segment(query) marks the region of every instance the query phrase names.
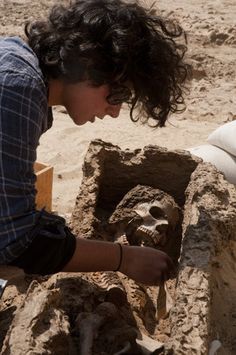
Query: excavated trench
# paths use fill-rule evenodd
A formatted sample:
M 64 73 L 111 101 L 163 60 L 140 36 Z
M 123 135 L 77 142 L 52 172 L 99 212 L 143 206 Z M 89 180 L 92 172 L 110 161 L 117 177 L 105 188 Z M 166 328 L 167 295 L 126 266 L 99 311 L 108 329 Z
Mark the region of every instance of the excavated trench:
M 167 283 L 167 287 L 174 301 L 168 318 L 158 322 L 155 317 L 155 306 L 152 310 L 152 327 L 148 330 L 142 317 L 141 330 L 150 336 L 165 343 L 165 353 L 184 354 L 207 354 L 216 340 L 221 343 L 221 347 L 216 354 L 226 353 L 232 354 L 235 352 L 234 329 L 236 309 L 234 305 L 235 285 L 235 266 L 236 198 L 234 186 L 228 183 L 214 167 L 205 163 L 183 151 L 171 151 L 153 146 L 144 147 L 144 150 L 128 151 L 122 151 L 116 146 L 98 140 L 92 142 L 84 163 L 84 176 L 80 192 L 77 199 L 73 215 L 73 227 L 76 232 L 84 234 L 89 238 L 97 238 L 101 226 L 109 220 L 117 207 L 127 193 L 139 185 L 148 186 L 155 189 L 159 189 L 172 196 L 182 211 L 184 217 L 180 220 L 177 231 L 181 234 L 182 243 L 178 243 L 178 237 L 171 245 L 172 251 L 179 260 L 177 276 Z
M 226 182 L 223 177 L 214 167 L 199 160 L 182 151 L 171 151 L 153 146 L 147 146 L 143 150 L 129 151 L 122 151 L 119 147 L 97 140 L 91 143 L 85 159 L 83 169 L 84 175 L 72 217 L 71 226 L 74 232 L 87 238 L 117 241 L 130 244 L 147 245 L 150 241 L 145 234 L 129 234 L 129 238 L 124 238 L 124 233 L 140 203 L 148 204 L 155 200 L 155 211 L 159 211 L 160 200 L 178 211 L 178 217 L 166 230 L 165 244 L 157 238 L 151 239 L 152 246 L 165 250 L 173 258 L 177 271 L 164 287 L 146 287 L 131 280 L 120 273 L 60 274 L 45 278 L 24 279 L 26 296 L 13 288 L 14 282 L 8 286 L 2 297 L 1 313 L 12 311 L 7 325 L 0 320 L 0 325 L 4 325 L 4 343 L 0 354 L 25 354 L 31 351 L 35 354 L 80 354 L 84 355 L 129 354 L 216 354 L 213 346 L 219 347 L 217 354 L 234 354 L 236 349 L 235 339 L 236 309 L 234 298 L 236 286 L 235 266 L 236 250 L 235 238 L 236 232 L 236 195 L 234 186 Z M 162 217 L 169 214 L 164 211 L 157 218 L 162 231 L 167 222 Z M 9 291 L 14 295 L 9 305 Z M 153 237 L 155 233 L 148 233 Z

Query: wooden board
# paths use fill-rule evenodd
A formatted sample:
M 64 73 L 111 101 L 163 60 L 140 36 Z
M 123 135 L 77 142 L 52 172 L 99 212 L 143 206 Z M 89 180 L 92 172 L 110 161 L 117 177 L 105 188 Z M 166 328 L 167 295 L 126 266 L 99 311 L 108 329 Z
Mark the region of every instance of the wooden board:
M 36 184 L 35 186 L 37 191 L 36 198 L 36 208 L 39 209 L 45 208 L 49 213 L 52 209 L 52 195 L 53 173 L 53 167 L 40 162 L 35 162 L 34 167 L 35 172 L 37 180 L 36 179 Z

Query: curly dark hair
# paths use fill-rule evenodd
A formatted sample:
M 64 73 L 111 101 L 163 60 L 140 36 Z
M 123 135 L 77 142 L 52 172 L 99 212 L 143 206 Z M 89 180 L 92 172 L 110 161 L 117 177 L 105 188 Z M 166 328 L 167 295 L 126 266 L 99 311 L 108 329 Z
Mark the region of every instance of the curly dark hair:
M 37 21 L 26 25 L 25 30 L 29 44 L 38 57 L 41 69 L 47 79 L 53 78 L 58 79 L 71 83 L 88 80 L 96 87 L 107 83 L 111 88 L 111 94 L 108 99 L 115 104 L 117 97 L 123 93 L 124 99 L 130 106 L 130 115 L 132 120 L 136 121 L 140 118 L 143 123 L 150 117 L 157 121 L 156 126 L 164 126 L 167 117 L 170 112 L 182 112 L 184 108 L 183 85 L 186 79 L 188 66 L 183 60 L 186 49 L 186 41 L 180 41 L 179 38 L 186 39 L 185 34 L 181 27 L 173 21 L 157 16 L 153 8 L 147 9 L 136 2 L 127 2 L 120 0 L 74 0 L 67 6 L 54 6 L 51 11 L 46 21 Z M 137 107 L 138 114 L 134 116 L 134 111 Z

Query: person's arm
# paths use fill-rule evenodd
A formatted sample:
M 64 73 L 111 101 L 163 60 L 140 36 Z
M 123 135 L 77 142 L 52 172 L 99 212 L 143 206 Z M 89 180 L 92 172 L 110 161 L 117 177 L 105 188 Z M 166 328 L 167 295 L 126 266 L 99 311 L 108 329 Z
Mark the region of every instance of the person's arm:
M 10 55 L 0 56 L 1 75 L 0 76 L 0 100 L 1 104 L 0 123 L 0 193 L 1 197 L 0 210 L 0 260 L 1 264 L 7 264 L 13 260 L 22 253 L 32 240 L 32 236 L 30 232 L 38 222 L 40 211 L 36 211 L 35 206 L 35 182 L 34 163 L 36 159 L 36 150 L 47 116 L 47 95 L 46 88 L 41 77 L 37 77 L 35 72 L 31 73 L 32 69 L 31 64 L 27 62 L 27 57 L 23 49 L 23 54 L 14 47 L 11 51 L 6 51 Z
M 109 271 L 115 271 L 120 263 L 119 271 L 138 282 L 139 282 L 149 285 L 156 285 L 169 278 L 173 268 L 173 264 L 170 258 L 164 253 L 155 249 L 147 247 L 131 246 L 122 245 L 122 253 L 119 246 L 119 245 L 115 243 L 92 240 L 81 238 L 77 238 L 76 243 L 76 249 L 72 258 L 62 271 L 69 272 L 86 272 Z M 122 256 L 121 263 L 119 262 Z

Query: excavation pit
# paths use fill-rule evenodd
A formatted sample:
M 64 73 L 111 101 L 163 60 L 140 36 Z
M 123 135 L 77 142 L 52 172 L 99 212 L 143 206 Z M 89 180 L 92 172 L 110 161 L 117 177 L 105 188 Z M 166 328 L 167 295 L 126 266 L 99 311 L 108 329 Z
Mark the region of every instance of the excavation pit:
M 84 175 L 72 217 L 71 227 L 76 234 L 89 238 L 110 240 L 123 237 L 122 231 L 134 209 L 143 211 L 145 207 L 139 208 L 141 202 L 145 205 L 147 199 L 155 200 L 155 214 L 162 232 L 166 232 L 169 244 L 162 238 L 156 237 L 151 241 L 169 253 L 178 267 L 176 274 L 165 285 L 167 293 L 163 287 L 145 287 L 116 272 L 59 274 L 43 278 L 32 278 L 21 275 L 18 281 L 21 287 L 17 286 L 16 274 L 8 283 L 1 300 L 1 313 L 9 316 L 1 320 L 3 344 L 1 354 L 5 355 L 11 352 L 17 354 L 27 354 L 33 348 L 35 354 L 81 354 L 86 355 L 153 354 L 214 355 L 213 348 L 220 345 L 216 355 L 235 354 L 235 330 L 236 308 L 235 304 L 236 278 L 235 266 L 236 252 L 236 198 L 235 187 L 227 182 L 222 175 L 212 165 L 207 164 L 183 151 L 171 151 L 155 146 L 147 146 L 143 150 L 123 151 L 118 147 L 98 140 L 91 143 L 84 162 Z M 170 239 L 166 227 L 168 220 L 159 205 L 160 201 L 159 196 L 166 203 L 177 209 L 179 217 L 176 224 L 172 224 Z M 130 243 L 149 243 L 145 233 L 131 234 Z M 23 278 L 26 286 L 21 290 Z
M 122 151 L 119 147 L 97 140 L 92 142 L 86 155 L 83 170 L 84 176 L 73 214 L 72 223 L 73 230 L 79 235 L 83 234 L 86 238 L 104 239 L 104 228 L 119 204 L 129 191 L 140 185 L 159 189 L 173 197 L 183 213 L 177 231 L 181 235 L 179 244 L 176 238 L 175 258 L 179 260 L 177 279 L 171 279 L 167 285 L 169 291 L 174 300 L 174 304 L 167 319 L 157 322 L 155 327 L 153 323 L 157 310 L 152 310 L 152 321 L 145 322 L 145 315 L 136 314 L 142 332 L 159 341 L 165 341 L 165 354 L 207 354 L 212 344 L 216 340 L 222 344 L 221 350 L 234 353 L 235 347 L 233 330 L 235 321 L 234 293 L 236 288 L 234 266 L 236 251 L 235 247 L 236 223 L 236 200 L 235 187 L 227 182 L 222 175 L 211 164 L 207 164 L 183 151 L 171 151 L 155 146 L 148 146 L 143 149 L 133 151 L 127 150 Z M 132 309 L 132 298 L 130 294 L 135 293 L 130 285 L 126 289 Z M 230 296 L 230 306 L 226 300 Z M 153 304 L 150 289 L 148 292 Z M 127 281 L 122 280 L 122 286 Z M 221 310 L 217 308 L 221 303 Z M 142 311 L 147 315 L 146 309 Z M 220 348 L 216 354 L 221 353 Z

